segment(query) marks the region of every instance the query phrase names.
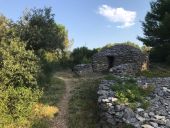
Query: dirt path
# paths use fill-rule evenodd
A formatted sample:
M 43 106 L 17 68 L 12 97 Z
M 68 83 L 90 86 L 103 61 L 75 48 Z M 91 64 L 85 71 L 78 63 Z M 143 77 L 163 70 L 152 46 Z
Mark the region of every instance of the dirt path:
M 68 113 L 68 109 L 69 105 L 68 104 L 71 97 L 71 92 L 74 88 L 78 81 L 79 82 L 83 80 L 87 80 L 87 78 L 90 79 L 95 79 L 103 77 L 102 75 L 96 74 L 92 73 L 94 74 L 89 74 L 88 76 L 79 78 L 75 77 L 73 73 L 70 71 L 63 71 L 61 72 L 57 72 L 55 76 L 60 79 L 64 80 L 65 84 L 65 91 L 62 98 L 59 103 L 58 106 L 59 110 L 59 114 L 56 117 L 52 122 L 52 128 L 68 128 L 67 124 L 68 122 L 68 120 L 67 120 L 69 116 Z
M 59 108 L 59 113 L 56 118 L 51 122 L 53 122 L 52 124 L 52 128 L 68 128 L 67 126 L 68 110 L 68 103 L 71 96 L 71 90 L 73 89 L 74 81 L 72 74 L 73 73 L 67 72 L 60 72 L 56 74 L 57 77 L 63 80 L 64 80 L 65 84 L 65 92 L 58 106 Z

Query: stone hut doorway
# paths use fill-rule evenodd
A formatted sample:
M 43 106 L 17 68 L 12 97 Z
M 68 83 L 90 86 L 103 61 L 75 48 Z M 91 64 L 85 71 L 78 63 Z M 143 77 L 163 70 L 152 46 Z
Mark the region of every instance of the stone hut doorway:
M 108 62 L 108 69 L 112 68 L 114 65 L 114 60 L 115 60 L 114 56 L 107 56 Z

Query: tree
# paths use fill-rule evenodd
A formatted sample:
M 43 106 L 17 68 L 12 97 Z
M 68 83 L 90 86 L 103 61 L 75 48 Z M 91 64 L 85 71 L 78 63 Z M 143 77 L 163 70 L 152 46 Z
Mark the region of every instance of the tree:
M 3 40 L 7 40 L 5 41 L 12 39 L 14 34 L 13 24 L 11 20 L 7 19 L 5 16 L 1 15 L 0 16 L 0 41 Z
M 159 0 L 151 2 L 150 7 L 151 5 L 151 11 L 147 13 L 146 18 L 145 16 L 145 21 L 143 22 L 142 23 L 144 33 L 144 37 L 138 37 L 139 40 L 143 42 L 144 42 L 145 45 L 148 46 L 152 47 L 151 54 L 151 59 L 154 61 L 165 61 L 168 56 L 170 56 L 170 23 L 169 25 L 170 17 L 170 1 L 168 0 Z
M 49 50 L 47 51 L 59 49 L 62 51 L 67 47 L 69 43 L 68 38 L 68 33 L 64 26 L 59 24 L 56 24 L 54 19 L 54 15 L 55 14 L 51 13 L 51 8 L 37 9 L 26 10 L 24 14 L 18 22 L 17 29 L 16 28 L 17 34 L 20 37 L 22 41 L 26 42 L 26 48 L 28 49 L 32 49 L 36 51 L 40 49 Z
M 91 50 L 86 47 L 81 47 L 79 48 L 75 48 L 71 54 L 71 58 L 73 62 L 73 64 L 76 64 L 89 63 L 91 62 L 91 59 L 94 53 L 95 54 L 97 51 L 97 49 L 95 49 Z

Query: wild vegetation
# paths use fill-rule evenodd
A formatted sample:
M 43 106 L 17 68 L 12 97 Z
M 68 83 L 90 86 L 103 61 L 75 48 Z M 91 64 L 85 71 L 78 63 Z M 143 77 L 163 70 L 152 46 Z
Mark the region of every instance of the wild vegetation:
M 46 118 L 51 118 L 59 111 L 56 107 L 57 99 L 60 98 L 62 93 L 64 89 L 64 84 L 62 80 L 53 77 L 49 78 L 54 71 L 55 67 L 64 54 L 64 49 L 66 49 L 69 42 L 66 29 L 61 25 L 55 23 L 54 18 L 54 14 L 52 14 L 50 8 L 45 8 L 43 9 L 33 9 L 28 11 L 24 15 L 19 21 L 15 23 L 9 20 L 4 16 L 0 16 L 0 29 L 1 33 L 0 38 L 0 57 L 1 61 L 0 66 L 0 76 L 1 74 L 0 83 L 1 81 L 0 90 L 1 94 L 0 112 L 0 116 L 1 120 L 0 127 L 4 128 L 8 127 L 12 128 L 21 127 L 34 127 L 40 125 L 38 120 Z M 52 90 L 56 92 L 52 94 Z M 49 30 L 48 34 L 45 33 Z M 53 29 L 55 31 L 50 31 Z
M 158 0 L 151 2 L 150 7 L 151 5 L 151 11 L 149 11 L 146 15 L 145 20 L 142 24 L 145 37 L 138 37 L 138 39 L 142 41 L 146 46 L 152 47 L 151 51 L 150 52 L 150 57 L 151 61 L 158 62 L 165 62 L 169 63 L 170 53 L 170 32 L 169 33 L 170 26 L 169 22 L 170 18 L 170 1 L 168 0 Z
M 44 8 L 40 9 L 34 8 L 29 10 L 25 10 L 24 14 L 15 22 L 6 18 L 6 17 L 0 14 L 0 93 L 0 128 L 17 128 L 21 127 L 28 128 L 30 127 L 35 128 L 49 128 L 51 119 L 55 117 L 59 111 L 57 107 L 59 102 L 60 101 L 65 90 L 65 84 L 63 80 L 57 77 L 55 73 L 65 68 L 72 68 L 75 64 L 91 63 L 91 57 L 96 53 L 117 44 L 109 44 L 101 48 L 89 49 L 86 47 L 75 48 L 71 53 L 69 47 L 71 43 L 68 37 L 68 31 L 65 26 L 57 23 L 51 8 Z M 170 18 L 170 0 L 157 0 L 151 3 L 151 11 L 147 13 L 145 20 L 142 24 L 144 33 L 144 37 L 137 37 L 145 44 L 141 48 L 137 45 L 129 41 L 124 43 L 140 49 L 147 54 L 149 54 L 151 62 L 158 62 L 162 64 L 151 63 L 149 71 L 140 72 L 138 75 L 143 75 L 149 77 L 164 77 L 170 76 L 169 66 L 170 60 L 170 26 L 169 22 Z M 96 76 L 91 76 L 91 78 L 77 78 L 79 82 L 74 84 L 76 84 L 69 102 L 69 107 L 68 128 L 96 128 L 98 124 L 98 115 L 97 96 L 96 92 L 98 85 L 99 78 L 90 79 Z M 150 104 L 145 101 L 145 97 L 153 90 L 152 86 L 144 90 L 136 86 L 135 81 L 127 81 L 123 84 L 119 79 L 108 76 L 103 79 L 114 79 L 117 81 L 117 85 L 113 86 L 113 90 L 117 90 L 116 96 L 118 97 L 120 103 L 129 104 L 133 109 L 137 104 L 135 103 L 141 101 L 144 109 Z
M 99 120 L 99 115 L 97 103 L 97 95 L 96 91 L 98 87 L 98 85 L 102 77 L 96 76 L 93 75 L 93 78 L 87 77 L 83 79 L 79 79 L 75 86 L 74 90 L 72 92 L 72 96 L 69 102 L 69 116 L 68 127 L 71 128 L 95 128 L 98 126 Z
M 133 109 L 137 108 L 139 103 L 140 103 L 140 107 L 144 108 L 145 110 L 149 105 L 149 103 L 146 98 L 152 91 L 153 93 L 154 87 L 151 85 L 150 84 L 147 88 L 143 88 L 139 87 L 134 79 L 122 80 L 121 80 L 117 78 L 118 79 L 114 79 L 118 82 L 112 86 L 112 88 L 116 93 L 115 95 L 118 99 L 117 103 L 118 102 L 120 104 L 125 104 L 132 108 Z

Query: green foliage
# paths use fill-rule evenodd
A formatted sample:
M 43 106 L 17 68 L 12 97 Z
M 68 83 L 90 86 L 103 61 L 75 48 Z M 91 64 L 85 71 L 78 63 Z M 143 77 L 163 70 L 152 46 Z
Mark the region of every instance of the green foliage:
M 95 49 L 91 50 L 86 47 L 82 47 L 78 48 L 75 48 L 71 54 L 71 59 L 74 65 L 75 64 L 90 63 L 92 58 L 93 54 L 97 53 L 97 49 Z
M 69 128 L 94 128 L 98 127 L 99 116 L 97 102 L 97 96 L 96 92 L 99 82 L 98 80 L 92 79 L 83 79 L 85 80 L 80 80 L 75 89 L 72 93 L 73 93 L 71 98 L 69 102 L 69 123 L 68 121 Z
M 1 15 L 0 16 L 0 40 L 3 40 L 1 39 L 5 37 L 8 30 L 7 28 L 9 27 L 9 22 L 8 18 L 7 20 L 5 16 Z
M 7 87 L 1 84 L 0 87 L 0 117 L 1 121 L 0 126 L 2 128 L 11 127 L 9 128 L 23 127 L 27 127 L 31 126 L 31 123 L 35 117 L 36 116 L 33 111 L 33 107 L 37 102 L 42 93 L 37 89 L 32 90 L 34 89 L 24 87 L 20 87 L 14 88 L 13 86 L 9 86 Z
M 38 88 L 37 90 L 37 80 L 40 69 L 39 63 L 39 59 L 35 56 L 33 51 L 26 50 L 24 44 L 16 39 L 17 40 L 1 40 L 0 45 L 0 57 L 1 61 L 0 66 L 0 76 L 1 74 L 0 83 L 0 116 L 0 127 L 4 128 L 8 127 L 12 128 L 21 127 L 27 127 L 31 126 L 33 121 L 36 117 L 36 116 L 33 111 L 33 107 L 38 101 L 42 93 Z
M 8 19 L 4 16 L 0 14 L 0 41 L 4 40 L 4 41 L 8 42 L 12 40 L 14 37 L 15 39 L 15 30 L 14 27 L 15 29 L 14 25 L 15 26 L 13 22 L 12 21 Z
M 126 104 L 133 109 L 135 109 L 137 107 L 137 103 L 141 103 L 141 108 L 142 106 L 145 110 L 147 108 L 149 104 L 147 100 L 144 98 L 147 96 L 154 90 L 154 87 L 150 85 L 151 86 L 147 86 L 149 87 L 145 89 L 139 87 L 138 85 L 137 87 L 136 81 L 132 80 L 125 80 L 127 81 L 123 81 L 113 85 L 112 88 L 116 93 L 115 95 L 118 99 L 118 103 L 121 103 Z
M 150 78 L 155 77 L 170 77 L 170 66 L 164 63 L 151 63 L 150 66 L 149 70 L 139 72 L 137 75 L 140 76 L 145 76 Z
M 43 95 L 42 96 L 40 101 L 45 104 L 52 105 L 52 106 L 57 105 L 61 97 L 64 92 L 65 88 L 65 84 L 63 80 L 56 77 L 58 76 L 54 75 L 55 76 L 47 76 L 50 77 L 45 79 L 50 79 L 45 82 L 47 83 L 43 83 L 46 85 L 43 85 L 44 91 Z
M 36 57 L 32 51 L 27 51 L 25 50 L 25 46 L 23 43 L 16 40 L 15 42 L 15 40 L 8 43 L 1 41 L 0 44 L 0 59 L 1 57 L 0 76 L 1 74 L 0 82 L 5 85 L 10 86 L 8 85 L 15 86 L 24 86 L 31 87 L 37 85 L 37 79 L 39 71 L 40 71 L 39 62 L 38 58 Z
M 140 74 L 139 72 L 139 75 L 149 77 L 149 78 L 156 77 L 169 77 L 170 75 L 170 71 L 168 70 L 150 70 L 146 71 L 142 71 Z
M 170 1 L 168 0 L 157 0 L 152 2 L 151 3 L 151 11 L 146 14 L 145 21 L 142 23 L 143 27 L 144 35 L 146 35 L 142 38 L 143 37 L 139 37 L 137 38 L 143 42 L 144 42 L 144 44 L 153 48 L 151 52 L 151 61 L 156 62 L 165 62 L 167 57 L 170 55 L 170 30 L 170 23 L 169 25 L 170 17 Z
M 102 51 L 106 49 L 110 48 L 116 45 L 127 45 L 140 49 L 139 45 L 136 44 L 132 42 L 128 41 L 127 42 L 121 43 L 110 43 L 106 45 L 100 49 Z
M 59 24 L 56 24 L 54 19 L 54 15 L 51 11 L 51 8 L 37 9 L 36 8 L 29 10 L 25 11 L 24 15 L 22 16 L 20 21 L 18 23 L 16 29 L 17 33 L 17 37 L 18 35 L 22 41 L 26 42 L 27 46 L 27 49 L 33 49 L 37 51 L 37 50 L 42 49 L 49 51 L 59 49 L 62 51 L 66 48 L 68 47 L 69 43 L 68 37 L 68 33 L 64 26 Z
M 38 53 L 37 53 L 40 58 L 41 66 L 43 70 L 43 72 L 41 72 L 46 74 L 51 73 L 56 71 L 57 67 L 59 67 L 59 61 L 61 57 L 61 55 L 58 55 L 57 52 L 53 51 L 39 50 Z
M 33 124 L 31 128 L 50 128 L 49 120 L 45 118 L 40 119 L 36 120 L 34 124 Z

